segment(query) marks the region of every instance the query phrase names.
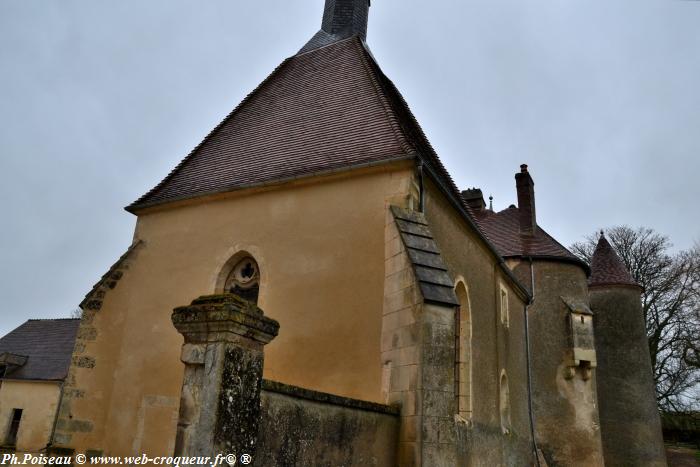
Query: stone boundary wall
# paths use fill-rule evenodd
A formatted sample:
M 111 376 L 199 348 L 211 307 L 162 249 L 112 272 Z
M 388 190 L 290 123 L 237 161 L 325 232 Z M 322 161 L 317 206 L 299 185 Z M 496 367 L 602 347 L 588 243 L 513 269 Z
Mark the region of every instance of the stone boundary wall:
M 336 396 L 265 380 L 262 385 L 261 400 L 262 407 L 256 454 L 254 460 L 256 466 L 282 467 L 303 465 L 324 466 L 393 466 L 397 464 L 398 437 L 400 420 L 399 408 Z

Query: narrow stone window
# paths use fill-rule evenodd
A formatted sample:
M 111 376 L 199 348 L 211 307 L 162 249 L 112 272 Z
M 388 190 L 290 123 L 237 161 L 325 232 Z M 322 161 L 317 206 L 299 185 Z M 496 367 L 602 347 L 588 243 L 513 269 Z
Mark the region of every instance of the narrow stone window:
M 260 274 L 257 262 L 250 256 L 245 256 L 236 263 L 226 279 L 224 291 L 235 294 L 246 300 L 257 303 L 259 292 Z
M 472 336 L 471 313 L 468 291 L 464 283 L 460 281 L 455 288 L 455 292 L 459 301 L 460 305 L 456 311 L 455 334 L 455 349 L 456 353 L 455 364 L 455 389 L 457 414 L 463 422 L 471 420 L 472 414 Z
M 501 373 L 499 388 L 500 395 L 499 400 L 500 419 L 502 431 L 505 434 L 510 433 L 511 427 L 510 401 L 508 379 L 504 369 Z
M 13 410 L 9 428 L 6 439 L 6 444 L 9 446 L 15 446 L 17 441 L 17 437 L 19 430 L 23 409 L 14 408 Z
M 499 306 L 500 310 L 500 316 L 501 322 L 505 327 L 509 327 L 509 310 L 508 301 L 509 303 L 508 295 L 508 291 L 501 283 L 500 288 L 500 292 L 499 294 L 500 298 L 500 302 Z

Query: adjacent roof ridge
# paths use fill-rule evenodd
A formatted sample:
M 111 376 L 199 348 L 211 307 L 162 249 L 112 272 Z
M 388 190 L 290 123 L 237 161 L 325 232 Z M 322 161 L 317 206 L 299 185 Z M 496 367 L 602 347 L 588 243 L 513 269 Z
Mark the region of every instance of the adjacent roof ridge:
M 32 321 L 67 321 L 80 320 L 80 318 L 32 318 L 27 320 L 27 322 Z
M 488 210 L 481 211 L 477 216 L 480 230 L 490 239 L 504 258 L 518 257 L 567 262 L 581 266 L 587 274 L 591 271 L 587 264 L 575 255 L 538 224 L 532 235 L 523 234 L 520 229 L 519 217 L 519 209 L 512 205 L 498 212 L 492 212 Z
M 391 104 L 384 91 L 378 78 L 377 73 L 384 79 L 388 79 L 383 73 L 380 67 L 369 51 L 366 45 L 359 37 L 355 36 L 356 40 L 356 45 L 361 48 L 361 55 L 362 61 L 373 85 L 377 97 L 382 104 L 389 119 L 398 141 L 402 148 L 408 153 L 415 153 L 416 149 L 409 142 L 395 110 Z
M 427 137 L 420 124 L 411 110 L 409 105 L 401 93 L 390 78 L 385 75 L 369 50 L 365 43 L 360 41 L 368 57 L 367 62 L 372 69 L 372 75 L 381 78 L 377 81 L 383 92 L 381 93 L 385 98 L 387 94 L 396 97 L 398 102 L 387 102 L 391 109 L 401 130 L 402 134 L 410 148 L 418 154 L 423 162 L 429 165 L 434 165 L 445 178 L 456 192 L 460 192 L 459 191 L 451 176 L 439 158 L 435 150 Z M 412 141 L 423 147 L 415 147 L 407 141 Z M 398 112 L 405 113 L 404 117 L 408 119 L 407 123 Z
M 544 235 L 570 255 L 571 259 L 581 264 L 587 272 L 590 272 L 590 268 L 586 264 L 585 262 L 581 260 L 569 250 L 566 246 L 561 243 L 554 237 L 541 227 L 537 224 L 537 230 L 541 231 Z

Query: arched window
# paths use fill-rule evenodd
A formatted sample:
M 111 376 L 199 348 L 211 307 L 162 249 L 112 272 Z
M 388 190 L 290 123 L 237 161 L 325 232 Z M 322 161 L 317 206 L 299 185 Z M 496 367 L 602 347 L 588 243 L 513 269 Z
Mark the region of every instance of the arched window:
M 507 329 L 509 326 L 509 305 L 508 290 L 502 283 L 500 286 L 500 302 L 499 306 L 500 310 L 500 316 L 501 322 Z
M 502 432 L 506 434 L 510 433 L 511 427 L 510 402 L 508 379 L 505 370 L 502 369 L 499 387 L 500 394 L 499 401 L 500 417 Z
M 455 287 L 455 291 L 460 305 L 456 312 L 455 333 L 456 337 L 455 342 L 455 349 L 456 353 L 455 364 L 455 388 L 457 413 L 464 421 L 469 421 L 472 416 L 472 331 L 470 303 L 467 288 L 463 281 L 459 281 Z
M 260 271 L 257 263 L 252 256 L 246 255 L 235 262 L 226 279 L 224 285 L 224 292 L 232 293 L 237 295 L 244 299 L 257 304 L 260 285 Z

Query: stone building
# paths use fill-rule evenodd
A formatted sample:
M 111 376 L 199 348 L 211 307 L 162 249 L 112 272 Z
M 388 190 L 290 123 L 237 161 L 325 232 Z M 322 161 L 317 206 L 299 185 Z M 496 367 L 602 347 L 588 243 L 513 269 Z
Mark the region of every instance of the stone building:
M 256 465 L 342 465 L 417 466 L 506 465 L 594 466 L 605 464 L 607 422 L 626 431 L 624 420 L 611 420 L 598 409 L 598 361 L 610 372 L 623 360 L 602 357 L 612 346 L 596 347 L 595 309 L 589 303 L 589 268 L 543 230 L 536 215 L 533 177 L 524 164 L 515 176 L 518 205 L 497 213 L 486 206 L 480 189 L 458 190 L 398 90 L 384 74 L 366 45 L 369 0 L 326 0 L 321 29 L 295 55 L 287 59 L 156 186 L 125 209 L 138 217 L 132 245 L 87 295 L 52 448 L 108 455 L 250 453 Z M 653 391 L 644 389 L 626 403 L 643 406 L 638 420 L 657 420 Z M 626 367 L 632 381 L 648 382 L 648 365 Z M 623 300 L 633 309 L 633 297 L 611 294 L 600 310 Z M 652 428 L 646 442 L 660 447 L 660 431 Z M 627 335 L 641 349 L 644 335 Z M 610 417 L 623 417 L 621 412 L 611 408 Z
M 56 319 L 38 320 L 34 319 L 26 322 L 0 339 L 0 449 L 17 451 L 27 453 L 39 453 L 52 443 L 58 408 L 63 394 L 63 388 L 70 364 L 79 323 L 79 319 Z

